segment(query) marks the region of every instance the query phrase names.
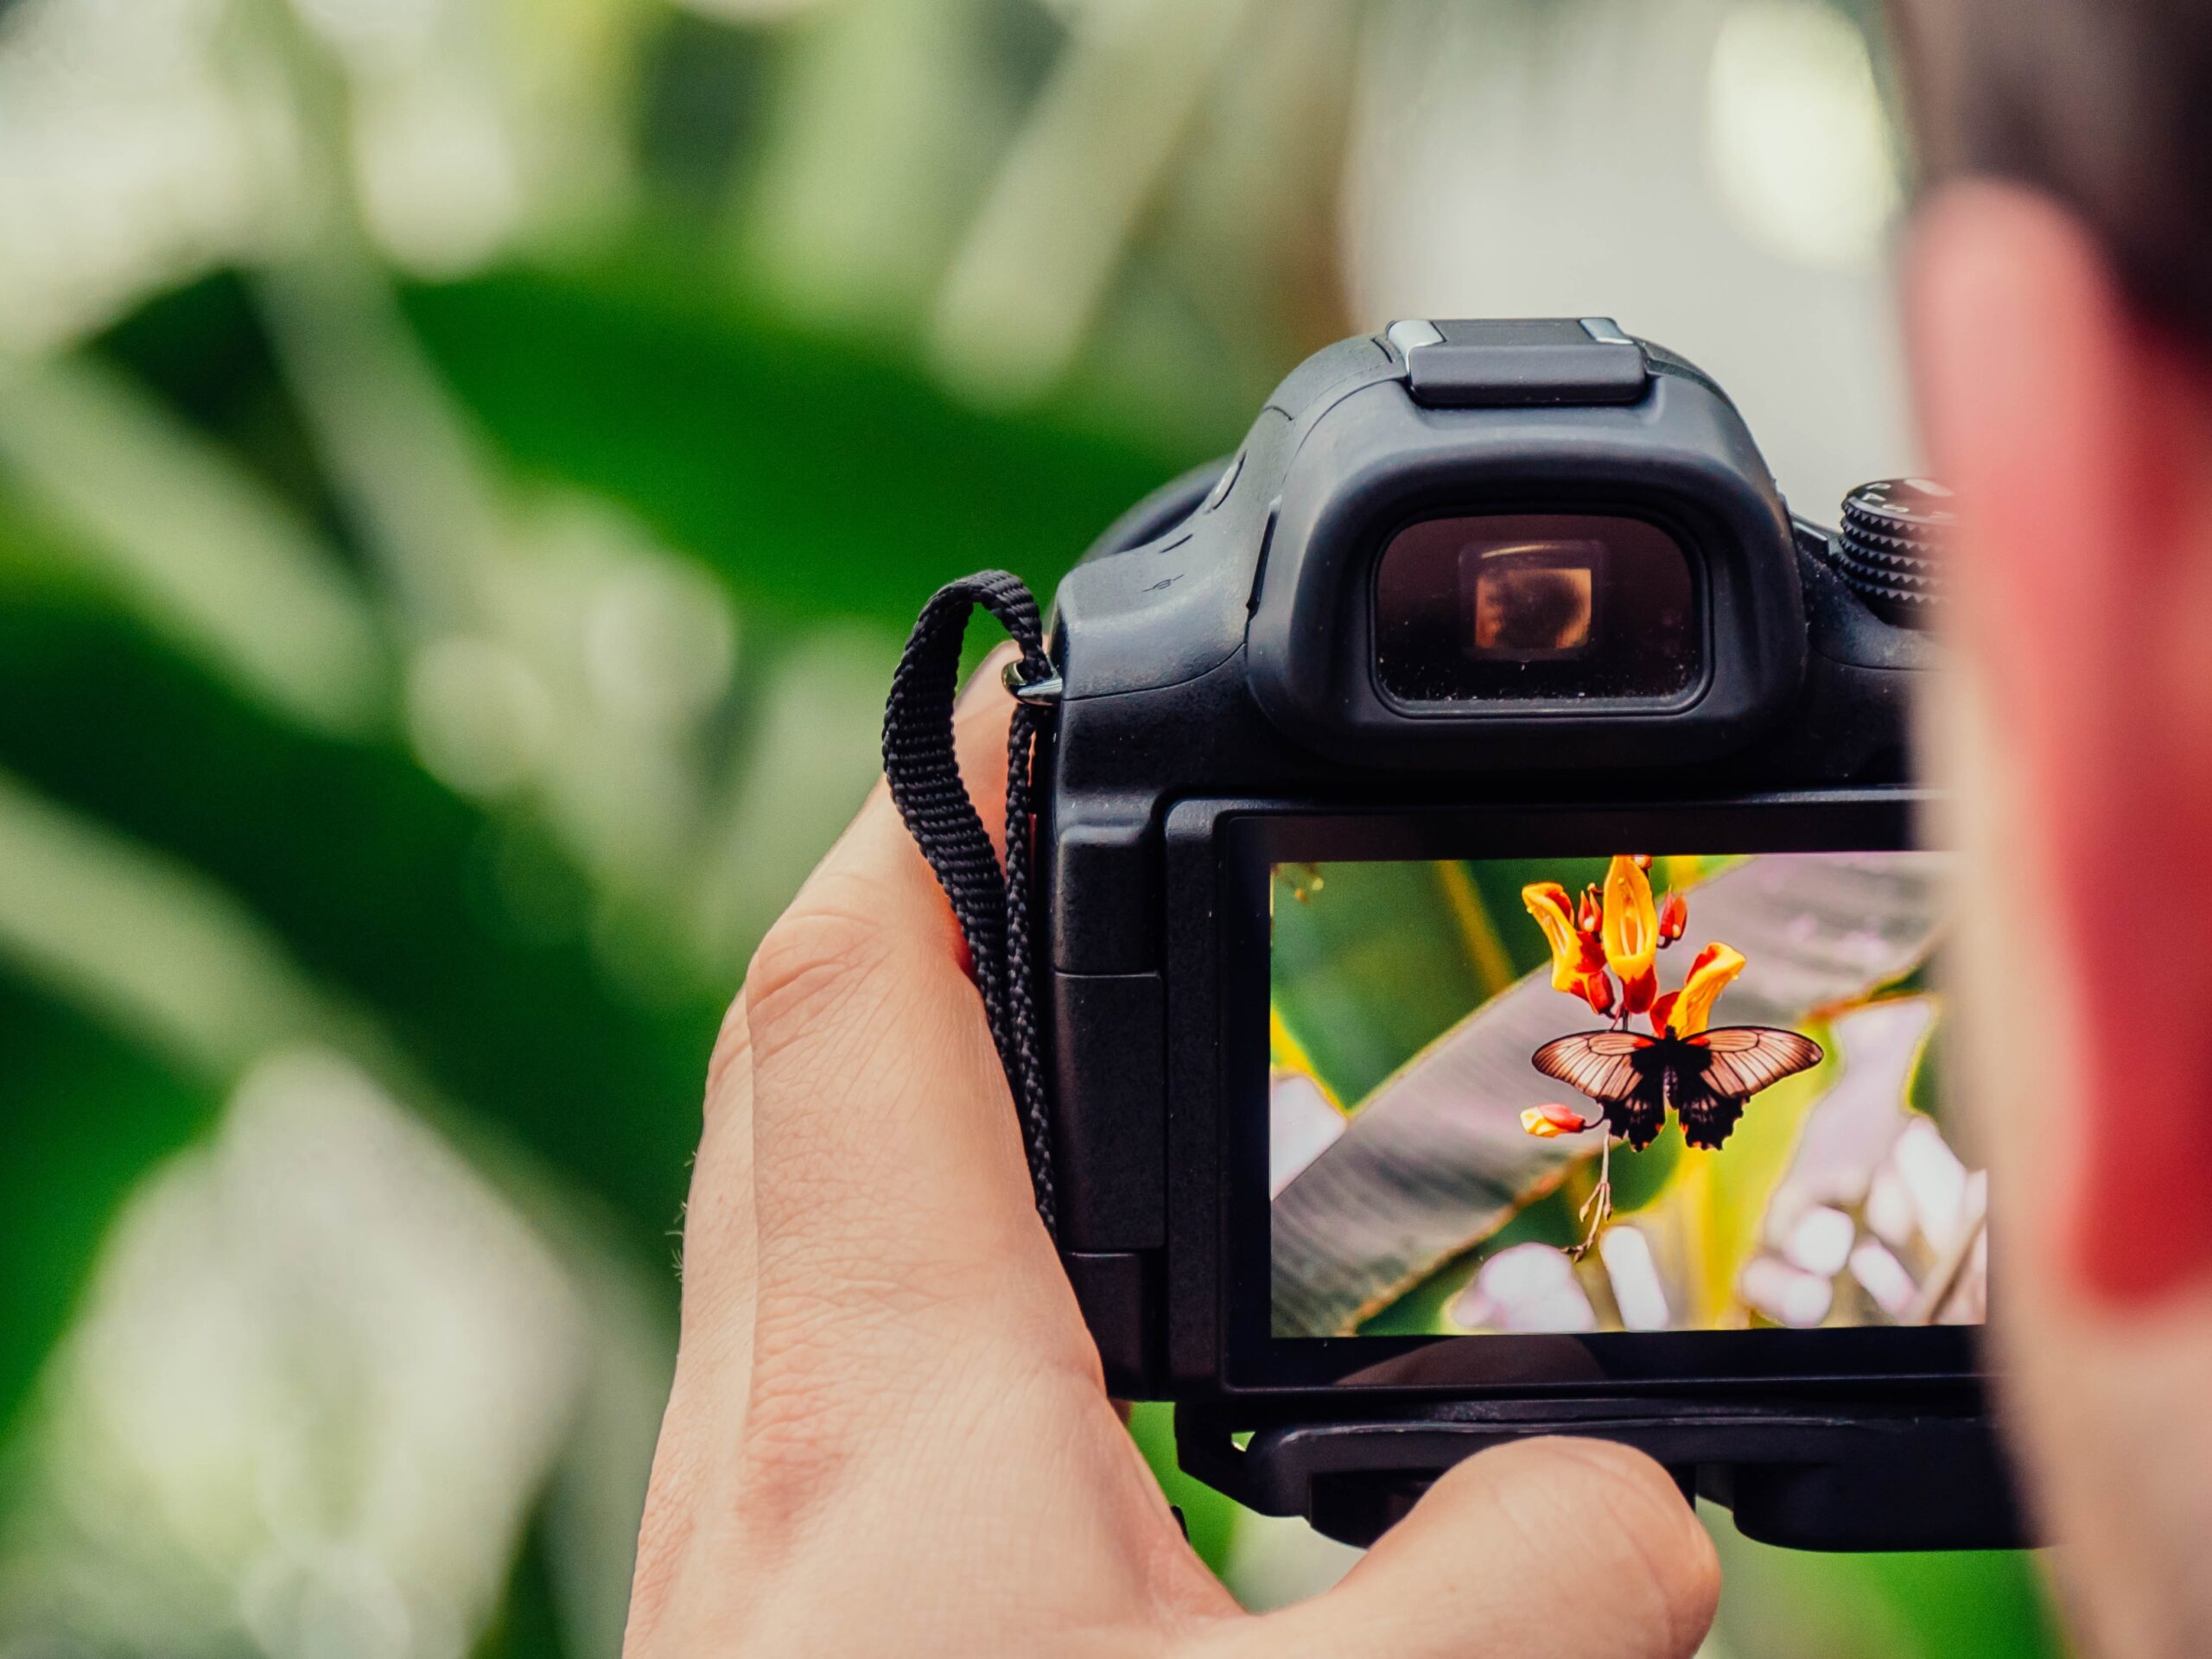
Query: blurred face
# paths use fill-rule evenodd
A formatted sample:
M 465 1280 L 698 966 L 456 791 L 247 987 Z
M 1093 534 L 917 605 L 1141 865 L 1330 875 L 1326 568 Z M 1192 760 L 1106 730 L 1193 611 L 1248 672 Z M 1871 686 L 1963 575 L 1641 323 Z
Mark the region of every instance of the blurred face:
M 2212 368 L 2133 313 L 2094 246 L 2060 210 L 2023 191 L 1961 185 L 1923 211 L 1907 277 L 1916 391 L 1934 468 L 1961 496 L 1959 672 L 1934 721 L 1933 750 L 1963 795 L 1958 830 L 1973 873 L 1961 985 L 1980 1137 L 1989 1156 L 2005 1270 L 1993 1296 L 1993 1339 L 2028 1488 L 2056 1541 L 2061 1590 L 2091 1651 L 2133 1656 L 2212 1653 L 2212 1578 L 2201 1565 L 2212 1521 L 2212 1091 L 2200 1051 L 2212 1021 Z

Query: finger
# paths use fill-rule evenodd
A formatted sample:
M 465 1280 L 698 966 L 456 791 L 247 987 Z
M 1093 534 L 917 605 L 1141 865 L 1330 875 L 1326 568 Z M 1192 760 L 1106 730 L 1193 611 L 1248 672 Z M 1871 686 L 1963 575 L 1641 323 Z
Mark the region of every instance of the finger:
M 731 1494 L 742 1472 L 759 1284 L 753 1146 L 754 1069 L 747 995 L 741 991 L 728 1011 L 709 1065 L 702 1135 L 684 1217 L 682 1262 L 682 1338 L 641 1529 L 631 1608 L 629 1640 L 642 1641 L 658 1623 L 691 1554 L 722 1548 L 717 1520 L 734 1513 Z M 1008 646 L 988 658 L 961 700 L 956 722 L 959 761 L 987 825 L 1003 817 L 1007 708 L 998 674 L 1014 652 Z
M 1473 1457 L 1448 1473 L 1336 1588 L 1314 1600 L 1255 1622 L 1251 1649 L 1275 1659 L 1308 1655 L 1347 1659 L 1446 1659 L 1447 1656 L 1510 1654 L 1519 1659 L 1688 1659 L 1703 1642 L 1718 1602 L 1718 1565 L 1709 1540 L 1667 1472 L 1643 1455 L 1604 1442 L 1553 1440 L 1515 1443 Z
M 1073 1307 L 1036 1217 L 1015 1114 L 976 989 L 963 969 L 957 930 L 942 892 L 883 791 L 878 790 L 762 945 L 747 977 L 761 1298 L 784 1297 L 785 1313 L 849 1325 L 892 1313 L 906 1323 L 926 1322 L 951 1291 L 973 1288 L 995 1304 L 1027 1294 Z M 955 733 L 962 770 L 987 822 L 1001 815 L 1010 702 L 989 664 L 958 710 Z
M 746 996 L 741 992 L 728 1009 L 709 1060 L 702 1136 L 686 1211 L 683 1247 L 683 1340 L 674 1395 L 678 1405 L 693 1391 L 711 1394 L 722 1414 L 731 1415 L 732 1395 L 741 1391 L 749 1363 L 757 1268 L 753 1146 L 753 1060 Z M 1010 643 L 992 652 L 961 696 L 955 734 L 965 734 L 958 756 L 972 790 L 982 791 L 986 823 L 1003 815 L 1004 770 L 985 763 L 1003 749 L 1007 711 L 988 696 L 1004 664 L 1019 657 Z
M 655 1628 L 695 1547 L 715 1548 L 715 1539 L 696 1540 L 695 1530 L 728 1507 L 715 1499 L 733 1478 L 742 1439 L 751 1362 L 755 1262 L 749 1048 L 742 997 L 730 1006 L 709 1065 L 702 1142 L 694 1163 L 681 1244 L 681 1325 L 676 1370 L 656 1449 L 637 1551 L 626 1646 L 641 1644 Z

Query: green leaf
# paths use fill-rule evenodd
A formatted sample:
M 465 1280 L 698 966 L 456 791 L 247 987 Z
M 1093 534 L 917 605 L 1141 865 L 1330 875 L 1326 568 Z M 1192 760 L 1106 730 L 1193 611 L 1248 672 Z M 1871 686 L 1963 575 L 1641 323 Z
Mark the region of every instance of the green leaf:
M 560 1612 L 560 1589 L 552 1560 L 544 1503 L 542 1500 L 527 1529 L 497 1616 L 474 1647 L 473 1659 L 563 1659 L 574 1649 L 565 1639 Z
M 547 937 L 506 903 L 499 871 L 512 832 L 499 821 L 452 796 L 391 746 L 312 736 L 287 726 L 181 660 L 123 619 L 43 588 L 0 582 L 0 764 L 59 801 L 213 877 L 271 926 L 309 976 L 376 1014 L 442 1091 L 483 1112 L 626 1217 L 633 1241 L 659 1256 L 679 1205 L 697 1129 L 700 1082 L 723 1001 L 674 977 L 675 1001 L 647 1007 L 611 985 L 587 940 Z M 556 854 L 541 848 L 532 855 L 561 876 Z
M 1173 1406 L 1166 1402 L 1140 1402 L 1129 1408 L 1129 1430 L 1170 1503 L 1181 1511 L 1192 1546 L 1208 1566 L 1218 1573 L 1226 1558 L 1236 1517 L 1245 1512 L 1235 1503 L 1184 1472 L 1177 1461 L 1173 1426 Z
M 741 598 L 799 616 L 849 615 L 879 620 L 903 632 L 931 590 L 954 576 L 995 565 L 1024 576 L 1044 597 L 1078 554 L 1129 502 L 1202 456 L 1147 454 L 1098 434 L 970 410 L 912 369 L 853 347 L 676 302 L 648 277 L 608 270 L 586 276 L 517 270 L 406 296 L 407 308 L 434 359 L 505 454 L 525 469 L 568 480 L 622 502 L 672 545 L 698 556 L 723 575 Z
M 1306 887 L 1295 869 L 1275 876 L 1270 972 L 1275 1006 L 1325 1085 L 1347 1106 L 1363 1099 L 1410 1056 L 1454 1023 L 1488 991 L 1436 866 L 1410 862 L 1330 864 L 1319 888 Z
M 1997 1551 L 1844 1555 L 1781 1549 L 1745 1540 L 1715 1513 L 1713 1530 L 1722 1560 L 1725 1588 L 1715 1635 L 1726 1652 L 1760 1659 L 1949 1659 L 1968 1654 L 1996 1659 L 2056 1659 L 2067 1651 L 2035 1554 Z
M 329 549 L 236 459 L 144 391 L 131 378 L 82 358 L 0 366 L 0 473 L 67 532 L 66 547 L 106 582 L 116 598 L 188 650 L 217 663 L 235 683 L 308 728 L 356 732 L 381 723 L 390 703 L 385 645 L 366 599 Z
M 13 1427 L 41 1364 L 75 1309 L 111 1220 L 130 1187 L 150 1166 L 190 1143 L 213 1123 L 220 1102 L 209 1086 L 169 1070 L 65 1004 L 28 986 L 14 975 L 0 975 L 0 1122 L 6 1124 L 7 1152 L 0 1160 L 0 1440 Z

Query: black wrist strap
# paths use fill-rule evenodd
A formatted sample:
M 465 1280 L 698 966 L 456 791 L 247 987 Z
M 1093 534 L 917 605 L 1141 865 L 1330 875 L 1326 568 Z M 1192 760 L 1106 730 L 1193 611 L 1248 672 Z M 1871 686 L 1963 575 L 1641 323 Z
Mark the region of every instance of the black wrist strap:
M 1030 906 L 1032 763 L 1035 736 L 1046 715 L 1043 707 L 1018 695 L 1009 736 L 1006 798 L 1006 859 L 1003 871 L 957 769 L 952 720 L 966 623 L 977 606 L 991 613 L 1019 645 L 1021 657 L 1008 671 L 1008 686 L 1038 687 L 1053 677 L 1036 601 L 1019 577 L 994 569 L 950 583 L 932 595 L 918 619 L 892 683 L 882 735 L 885 770 L 892 799 L 944 890 L 968 944 L 990 1029 L 1020 1118 L 1038 1211 L 1050 1234 L 1057 1231 L 1049 1133 L 1034 992 Z

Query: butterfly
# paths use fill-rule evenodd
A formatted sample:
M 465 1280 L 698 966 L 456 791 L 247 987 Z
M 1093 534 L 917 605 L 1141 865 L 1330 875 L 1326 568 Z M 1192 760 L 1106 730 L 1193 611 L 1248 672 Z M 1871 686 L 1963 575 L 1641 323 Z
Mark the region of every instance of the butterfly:
M 1688 1037 L 1641 1035 L 1623 1029 L 1576 1033 L 1547 1043 L 1531 1057 L 1534 1067 L 1601 1103 L 1615 1133 L 1639 1150 L 1651 1144 L 1663 1128 L 1669 1108 L 1676 1113 L 1688 1146 L 1716 1150 L 1726 1141 L 1751 1096 L 1784 1078 L 1813 1067 L 1824 1058 L 1821 1046 L 1802 1034 L 1773 1027 L 1736 1027 L 1713 1029 Z

